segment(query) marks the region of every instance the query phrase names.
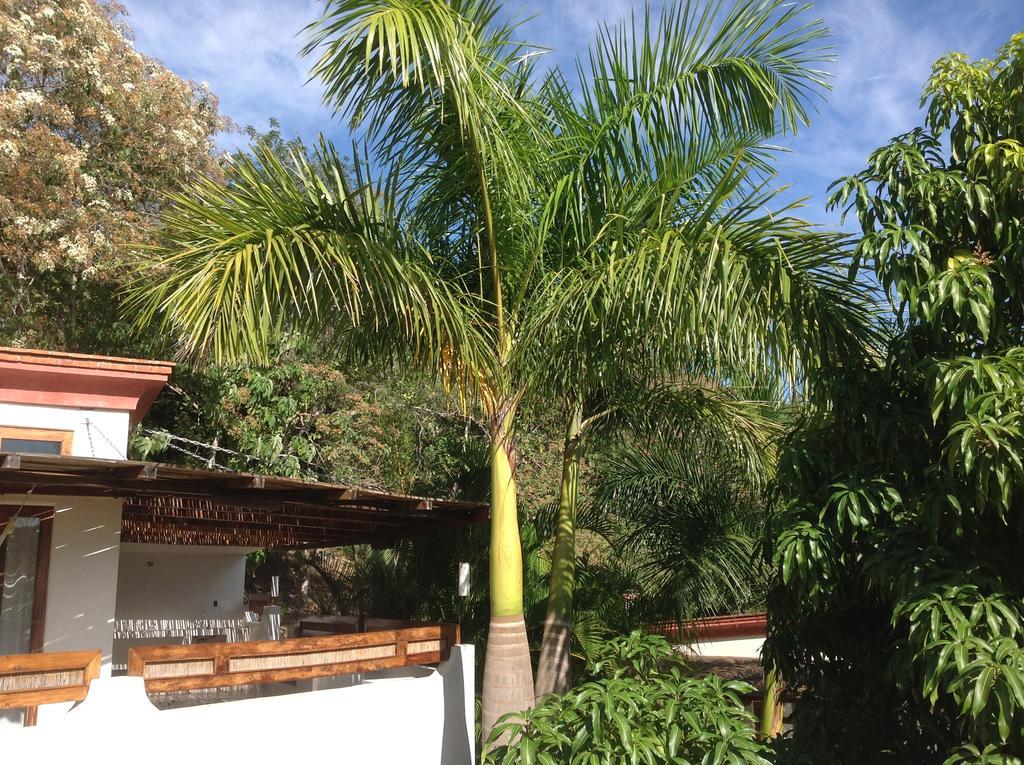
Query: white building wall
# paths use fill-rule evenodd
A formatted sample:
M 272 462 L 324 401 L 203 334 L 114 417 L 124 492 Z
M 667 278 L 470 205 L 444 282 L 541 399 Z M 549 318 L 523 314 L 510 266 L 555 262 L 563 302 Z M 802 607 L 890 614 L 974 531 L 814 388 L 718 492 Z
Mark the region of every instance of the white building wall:
M 99 648 L 103 655 L 103 673 L 108 672 L 112 648 L 114 607 L 116 596 L 122 506 L 119 499 L 88 497 L 46 497 L 32 496 L 31 503 L 55 508 L 47 597 L 44 637 L 44 651 L 67 651 Z M 6 495 L 0 502 L 7 503 L 20 499 L 17 495 Z
M 0 504 L 29 505 L 55 508 L 48 578 L 44 633 L 44 651 L 100 650 L 102 654 L 101 677 L 110 675 L 113 646 L 114 609 L 116 599 L 122 508 L 122 500 L 113 498 L 5 494 L 0 496 Z M 48 429 L 73 432 L 70 456 L 125 459 L 130 427 L 129 412 L 0 402 L 0 426 Z M 42 726 L 63 713 L 67 705 L 48 705 L 39 709 L 39 722 Z
M 116 597 L 121 519 L 121 500 L 108 498 L 2 494 L 0 503 L 55 508 L 48 578 L 44 633 L 44 651 L 100 650 L 102 654 L 101 676 L 109 675 L 113 645 L 114 610 Z M 40 709 L 40 721 L 53 712 L 51 706 Z
M 128 412 L 84 409 L 0 402 L 0 426 L 35 428 L 69 431 L 73 432 L 71 455 L 78 457 L 93 457 L 109 459 L 125 459 L 130 427 Z
M 725 639 L 699 642 L 685 646 L 686 650 L 703 657 L 719 657 L 760 658 L 764 639 L 763 635 L 758 637 Z
M 94 680 L 86 701 L 41 727 L 16 729 L 3 734 L 2 752 L 10 761 L 71 762 L 137 763 L 141 758 L 149 765 L 188 762 L 263 762 L 326 761 L 344 764 L 473 765 L 474 753 L 473 645 L 453 646 L 450 659 L 435 670 L 418 671 L 411 677 L 369 680 L 359 685 L 158 711 L 147 700 L 141 678 L 119 677 Z
M 243 612 L 246 549 L 241 548 L 177 546 L 173 545 L 125 544 L 121 547 L 115 614 L 118 619 L 167 619 L 240 618 Z
M 23 504 L 55 508 L 54 517 L 44 635 L 44 651 L 63 651 L 99 648 L 103 654 L 103 673 L 109 673 L 112 645 L 114 606 L 116 598 L 122 504 L 120 498 L 80 497 L 0 494 L 0 504 Z M 128 412 L 7 403 L 0 403 L 0 426 L 35 428 L 72 431 L 71 456 L 125 459 L 130 424 Z

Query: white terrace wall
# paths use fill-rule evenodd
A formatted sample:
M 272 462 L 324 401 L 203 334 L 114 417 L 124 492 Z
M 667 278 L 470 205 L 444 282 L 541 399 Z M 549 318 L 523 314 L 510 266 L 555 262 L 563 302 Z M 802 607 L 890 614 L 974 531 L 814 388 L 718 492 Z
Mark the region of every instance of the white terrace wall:
M 243 615 L 243 609 L 246 548 L 198 547 L 146 544 L 122 544 L 117 588 L 116 619 L 167 619 L 238 618 Z
M 760 658 L 764 640 L 764 636 L 758 636 L 697 641 L 684 647 L 689 651 L 703 657 L 717 657 Z
M 410 668 L 415 676 L 369 679 L 360 685 L 157 711 L 147 699 L 139 677 L 113 677 L 93 681 L 87 700 L 50 726 L 5 731 L 0 749 L 11 762 L 92 762 L 158 765 L 187 762 L 321 762 L 384 765 L 473 765 L 474 753 L 473 645 L 453 646 L 450 659 L 433 670 Z

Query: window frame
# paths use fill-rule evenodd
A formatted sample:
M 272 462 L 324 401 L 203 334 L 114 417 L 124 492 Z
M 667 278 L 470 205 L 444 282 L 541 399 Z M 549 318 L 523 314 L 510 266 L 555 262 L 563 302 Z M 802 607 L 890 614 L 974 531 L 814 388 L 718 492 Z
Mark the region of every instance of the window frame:
M 60 444 L 59 454 L 65 456 L 70 455 L 74 431 L 39 428 L 32 428 L 17 426 L 0 425 L 0 445 L 4 438 L 12 438 L 50 442 L 55 442 Z

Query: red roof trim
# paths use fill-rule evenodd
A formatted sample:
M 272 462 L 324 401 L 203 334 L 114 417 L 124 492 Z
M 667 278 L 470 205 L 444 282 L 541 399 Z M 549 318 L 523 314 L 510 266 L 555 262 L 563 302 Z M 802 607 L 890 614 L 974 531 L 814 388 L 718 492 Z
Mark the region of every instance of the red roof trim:
M 761 637 L 766 636 L 766 613 L 734 616 L 723 616 L 684 621 L 681 626 L 674 622 L 663 622 L 652 625 L 648 628 L 650 632 L 663 635 L 670 640 L 680 640 L 681 631 L 683 640 L 701 642 L 730 639 Z
M 129 412 L 132 425 L 140 421 L 166 382 L 175 365 L 170 362 L 4 347 L 0 347 L 0 402 Z

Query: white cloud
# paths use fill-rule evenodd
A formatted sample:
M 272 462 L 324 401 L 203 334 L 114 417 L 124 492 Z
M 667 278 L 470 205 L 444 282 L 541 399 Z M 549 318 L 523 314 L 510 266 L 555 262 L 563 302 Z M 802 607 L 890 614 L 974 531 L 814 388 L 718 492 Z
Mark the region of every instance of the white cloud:
M 834 74 L 833 88 L 809 128 L 784 143 L 793 151 L 780 162 L 780 179 L 796 183 L 798 193 L 815 197 L 809 216 L 834 221 L 836 217 L 823 212 L 826 185 L 837 177 L 862 170 L 871 151 L 895 136 L 921 124 L 920 93 L 934 61 L 949 50 L 961 50 L 973 56 L 989 55 L 1008 36 L 1005 19 L 1020 11 L 1014 0 L 996 0 L 967 4 L 953 0 L 931 0 L 911 3 L 904 0 L 831 0 L 819 3 L 815 10 L 833 30 L 837 61 L 826 68 Z M 997 23 L 997 13 L 1004 16 L 1004 23 Z
M 209 82 L 212 90 L 220 99 L 222 112 L 241 125 L 264 125 L 269 117 L 278 117 L 287 131 L 311 137 L 318 130 L 340 132 L 340 125 L 321 104 L 321 89 L 316 82 L 306 85 L 309 62 L 298 57 L 301 39 L 298 33 L 319 14 L 320 4 L 311 0 L 248 0 L 199 0 L 187 3 L 158 0 L 122 0 L 128 11 L 127 21 L 135 32 L 137 49 L 160 60 L 179 75 L 198 81 Z M 222 143 L 230 146 L 241 139 L 225 137 Z
M 530 42 L 550 49 L 551 61 L 564 67 L 573 68 L 575 56 L 584 52 L 593 39 L 602 23 L 613 26 L 628 18 L 632 10 L 643 10 L 642 1 L 628 0 L 556 0 L 550 3 L 539 0 L 524 0 L 517 3 L 509 3 L 508 7 L 513 9 L 512 16 L 518 20 L 527 19 L 523 29 L 525 36 Z

